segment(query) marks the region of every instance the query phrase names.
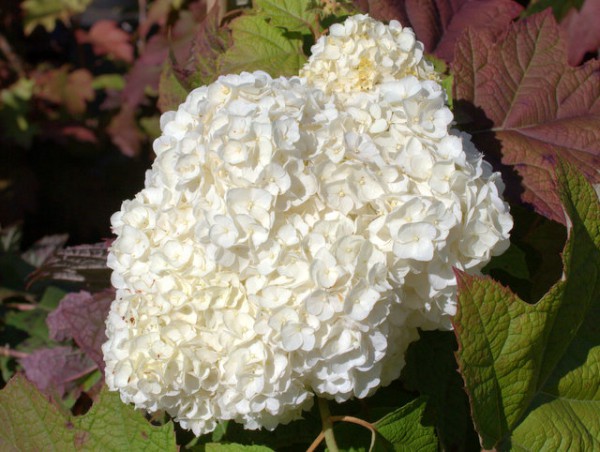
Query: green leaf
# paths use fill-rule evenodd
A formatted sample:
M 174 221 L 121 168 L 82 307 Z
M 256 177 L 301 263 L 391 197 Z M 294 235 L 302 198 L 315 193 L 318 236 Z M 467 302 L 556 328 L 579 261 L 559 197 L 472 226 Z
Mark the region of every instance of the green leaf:
M 524 12 L 523 16 L 528 16 L 542 11 L 547 8 L 551 7 L 557 20 L 560 20 L 566 16 L 571 9 L 575 9 L 579 10 L 583 5 L 585 0 L 535 0 L 530 2 L 530 4 Z
M 438 443 L 433 426 L 426 426 L 421 423 L 426 406 L 426 397 L 420 397 L 389 414 L 374 424 L 379 434 L 392 446 L 394 451 L 428 451 L 437 452 L 438 448 Z
M 176 110 L 180 104 L 184 102 L 187 97 L 189 91 L 177 77 L 173 69 L 173 65 L 170 58 L 167 58 L 164 62 L 160 77 L 158 92 L 159 90 L 158 106 L 161 112 L 172 110 Z
M 118 91 L 122 91 L 125 85 L 125 80 L 123 76 L 119 74 L 105 74 L 94 77 L 92 84 L 92 88 L 95 90 L 100 90 L 109 89 Z
M 501 270 L 517 278 L 524 279 L 529 279 L 530 277 L 529 270 L 527 264 L 525 252 L 520 248 L 512 243 L 510 246 L 505 252 L 499 256 L 494 256 L 484 269 L 486 274 L 494 270 Z
M 244 445 L 232 443 L 227 444 L 213 443 L 209 443 L 205 445 L 205 451 L 208 452 L 273 452 L 273 449 L 264 446 L 256 445 Z
M 38 305 L 33 310 L 16 312 L 12 311 L 7 314 L 5 320 L 6 324 L 28 333 L 31 337 L 36 339 L 43 344 L 51 343 L 48 333 L 48 327 L 46 324 L 46 318 L 49 312 L 56 308 L 61 300 L 64 296 L 66 292 L 54 287 L 48 287 L 45 291 Z
M 431 418 L 439 438 L 445 450 L 471 450 L 473 443 L 477 448 L 478 442 L 470 417 L 469 403 L 464 389 L 462 380 L 457 370 L 457 365 L 454 355 L 456 348 L 456 341 L 452 332 L 438 331 L 421 331 L 419 340 L 410 345 L 406 355 L 406 365 L 401 376 L 407 389 L 418 391 L 423 396 L 427 396 L 427 407 L 425 418 Z
M 28 116 L 31 106 L 31 100 L 33 93 L 35 83 L 32 79 L 20 78 L 12 85 L 0 91 L 0 123 L 2 124 L 4 137 L 12 139 L 18 144 L 24 147 L 30 147 L 33 136 L 37 133 L 37 128 L 29 122 Z M 2 240 L 5 236 L 5 230 L 2 230 Z
M 221 73 L 238 73 L 244 71 L 262 70 L 269 73 L 273 77 L 297 75 L 306 60 L 302 50 L 302 41 L 298 39 L 285 37 L 282 30 L 269 24 L 262 17 L 245 15 L 232 22 L 231 26 L 233 38 L 233 46 L 226 51 L 221 60 Z
M 542 450 L 592 450 L 600 448 L 600 302 L 600 205 L 596 194 L 590 184 L 569 165 L 561 163 L 558 170 L 558 184 L 561 199 L 572 225 L 569 239 L 563 252 L 564 275 L 536 305 L 528 305 L 509 290 L 489 278 L 459 274 L 459 307 L 454 323 L 459 346 L 457 356 L 470 401 L 474 420 L 483 448 Z
M 29 34 L 39 25 L 43 26 L 48 32 L 52 32 L 59 20 L 68 23 L 70 17 L 83 12 L 91 2 L 93 0 L 27 0 L 22 3 L 22 8 L 24 12 L 24 17 L 25 33 Z
M 319 28 L 318 19 L 318 15 L 310 9 L 311 4 L 311 0 L 256 0 L 255 5 L 259 13 L 269 19 L 271 25 L 283 28 L 291 32 L 299 32 L 303 34 L 312 34 Z
M 90 450 L 115 451 L 177 451 L 172 422 L 160 427 L 151 425 L 140 412 L 121 402 L 118 394 L 103 390 L 89 412 L 82 416 L 73 416 L 59 412 L 58 408 L 50 402 L 30 383 L 21 375 L 15 375 L 0 393 L 0 445 L 5 449 L 18 451 L 41 450 Z

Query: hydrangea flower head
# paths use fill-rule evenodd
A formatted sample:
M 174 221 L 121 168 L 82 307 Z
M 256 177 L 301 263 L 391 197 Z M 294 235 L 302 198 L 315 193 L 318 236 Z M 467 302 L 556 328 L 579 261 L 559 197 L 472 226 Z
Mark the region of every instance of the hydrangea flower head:
M 438 80 L 432 65 L 423 58 L 424 46 L 416 38 L 412 29 L 403 26 L 395 19 L 386 25 L 366 15 L 350 16 L 343 24 L 334 24 L 330 27 L 329 34 L 320 38 L 312 48 L 308 64 L 302 70 L 300 75 L 311 80 L 313 84 L 327 92 L 346 93 L 369 90 L 381 82 L 398 80 L 410 75 L 423 80 L 427 79 Z
M 165 113 L 161 119 L 162 136 L 155 141 L 156 160 L 146 176 L 145 188 L 111 217 L 116 239 L 108 256 L 117 295 L 107 320 L 107 341 L 103 347 L 108 387 L 120 391 L 123 400 L 150 411 L 163 409 L 197 435 L 212 431 L 220 420 L 233 420 L 251 428 L 269 428 L 300 417 L 316 395 L 341 401 L 366 396 L 400 376 L 407 346 L 418 337 L 418 328 L 448 328 L 456 306 L 456 282 L 451 268 L 477 269 L 506 247 L 512 220 L 499 194 L 499 182 L 466 137 L 448 131 L 453 114 L 446 108 L 441 86 L 420 72 L 420 44 L 397 49 L 394 39 L 387 44 L 390 63 L 374 75 L 373 85 L 343 88 L 321 82 L 335 78 L 313 67 L 317 58 L 310 59 L 301 77 L 274 79 L 262 72 L 223 76 L 213 84 L 193 90 L 177 111 Z M 360 16 L 339 27 L 354 29 L 353 21 L 368 22 L 361 33 L 340 35 L 339 46 L 359 48 L 370 34 L 373 20 Z M 375 24 L 382 36 L 395 35 L 398 25 Z M 384 47 L 377 47 L 378 58 L 386 55 Z

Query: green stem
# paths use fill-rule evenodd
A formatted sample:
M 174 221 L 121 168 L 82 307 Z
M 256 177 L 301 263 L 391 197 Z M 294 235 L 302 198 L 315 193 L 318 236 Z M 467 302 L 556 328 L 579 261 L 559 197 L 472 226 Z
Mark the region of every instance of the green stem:
M 317 397 L 318 404 L 321 418 L 322 422 L 323 431 L 325 438 L 326 445 L 330 452 L 339 452 L 339 450 L 335 438 L 333 430 L 333 424 L 327 400 Z

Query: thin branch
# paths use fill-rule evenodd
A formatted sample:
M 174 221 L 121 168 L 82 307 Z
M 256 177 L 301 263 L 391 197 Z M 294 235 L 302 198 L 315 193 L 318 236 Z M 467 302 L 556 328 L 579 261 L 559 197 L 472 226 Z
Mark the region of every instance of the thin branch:
M 325 435 L 323 431 L 320 432 L 320 433 L 307 450 L 307 452 L 314 452 L 316 449 L 318 447 L 325 437 Z
M 78 380 L 78 379 L 83 377 L 98 369 L 98 365 L 94 365 L 76 374 L 71 376 L 67 379 L 64 381 L 68 382 L 72 382 Z
M 22 352 L 15 350 L 11 349 L 9 346 L 0 346 L 0 356 L 10 357 L 18 359 L 22 359 L 28 357 L 29 355 L 28 353 Z
M 36 306 L 28 303 L 18 303 L 14 302 L 16 303 L 7 303 L 4 305 L 8 308 L 12 308 L 21 311 L 30 311 L 36 309 Z
M 341 415 L 343 416 L 332 416 L 331 419 L 332 422 L 339 422 L 337 421 L 353 423 L 361 426 L 371 431 L 371 442 L 369 450 L 370 452 L 374 449 L 377 433 L 377 431 L 374 425 L 357 417 Z

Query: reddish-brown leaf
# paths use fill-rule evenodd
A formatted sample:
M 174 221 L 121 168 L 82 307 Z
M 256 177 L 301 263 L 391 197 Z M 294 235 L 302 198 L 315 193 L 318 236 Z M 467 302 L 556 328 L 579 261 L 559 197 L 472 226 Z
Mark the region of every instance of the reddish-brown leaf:
M 150 38 L 142 55 L 136 60 L 132 69 L 126 77 L 126 85 L 123 91 L 123 101 L 134 109 L 144 101 L 147 91 L 157 92 L 162 66 L 172 51 L 176 61 L 185 61 L 189 54 L 192 40 L 197 31 L 199 24 L 191 13 L 183 11 L 172 29 L 164 30 Z
M 410 26 L 410 22 L 406 13 L 405 4 L 405 0 L 355 0 L 356 6 L 374 18 L 381 21 L 388 21 L 394 19 L 400 21 L 403 26 Z
M 92 74 L 86 69 L 79 69 L 69 72 L 68 66 L 62 66 L 61 68 L 51 70 L 41 73 L 36 76 L 36 96 L 43 99 L 56 104 L 63 105 L 69 113 L 75 115 L 82 114 L 86 109 L 86 102 L 94 99 L 95 93 L 92 85 L 93 79 Z
M 52 349 L 48 348 L 37 350 L 26 357 L 19 360 L 29 381 L 35 384 L 39 390 L 49 395 L 61 398 L 68 392 L 75 391 L 74 397 L 76 398 L 80 390 L 77 385 L 77 380 L 94 370 L 96 366 L 89 358 L 80 351 L 69 347 L 57 347 Z
M 455 42 L 467 27 L 483 30 L 496 34 L 501 32 L 511 21 L 519 15 L 523 8 L 513 0 L 361 0 L 357 4 L 375 18 L 387 21 L 394 19 L 398 20 L 405 26 L 409 26 L 413 28 L 418 39 L 424 43 L 426 51 L 449 62 L 453 59 Z
M 470 29 L 458 40 L 453 68 L 455 105 L 460 108 L 459 115 L 471 117 L 470 130 L 479 149 L 493 159 L 498 158 L 503 166 L 505 178 L 516 175 L 520 180 L 519 200 L 533 206 L 539 213 L 557 221 L 564 222 L 564 214 L 553 183 L 554 165 L 559 157 L 573 163 L 593 182 L 600 182 L 600 62 L 595 60 L 575 69 L 567 64 L 565 39 L 549 10 L 512 25 L 505 34 L 495 42 L 490 35 Z
M 121 151 L 125 156 L 133 157 L 139 154 L 142 141 L 144 137 L 137 125 L 135 117 L 135 111 L 132 105 L 125 104 L 118 114 L 112 118 L 108 126 L 107 131 L 110 136 L 112 141 Z
M 178 60 L 174 61 L 174 55 L 163 64 L 159 85 L 159 93 L 158 106 L 161 111 L 173 110 L 184 101 L 190 91 L 196 87 L 212 83 L 219 74 L 219 57 L 227 50 L 229 33 L 226 29 L 220 27 L 219 12 L 219 5 L 215 4 L 200 24 L 191 44 L 188 57 L 182 61 Z
M 517 3 L 511 0 L 405 0 L 407 13 L 411 24 L 417 36 L 425 45 L 426 51 L 449 62 L 453 60 L 455 42 L 467 27 L 483 30 L 496 34 L 504 30 L 509 23 L 520 14 L 523 8 Z
M 586 0 L 579 12 L 575 9 L 571 9 L 569 13 L 561 23 L 561 28 L 567 33 L 568 39 L 568 60 L 571 65 L 577 65 L 581 63 L 586 53 L 597 53 L 600 49 L 600 0 Z
M 89 33 L 78 29 L 76 35 L 78 42 L 91 44 L 96 55 L 109 55 L 115 58 L 129 63 L 133 61 L 133 47 L 130 41 L 130 35 L 119 27 L 115 21 L 107 20 L 98 20 L 91 28 Z
M 73 339 L 80 349 L 97 364 L 100 369 L 104 369 L 104 364 L 101 346 L 106 340 L 105 329 L 105 321 L 112 301 L 115 295 L 114 290 L 110 289 L 92 295 L 85 291 L 67 294 L 60 302 L 58 308 L 49 314 L 46 320 L 49 330 L 50 338 L 59 341 Z

